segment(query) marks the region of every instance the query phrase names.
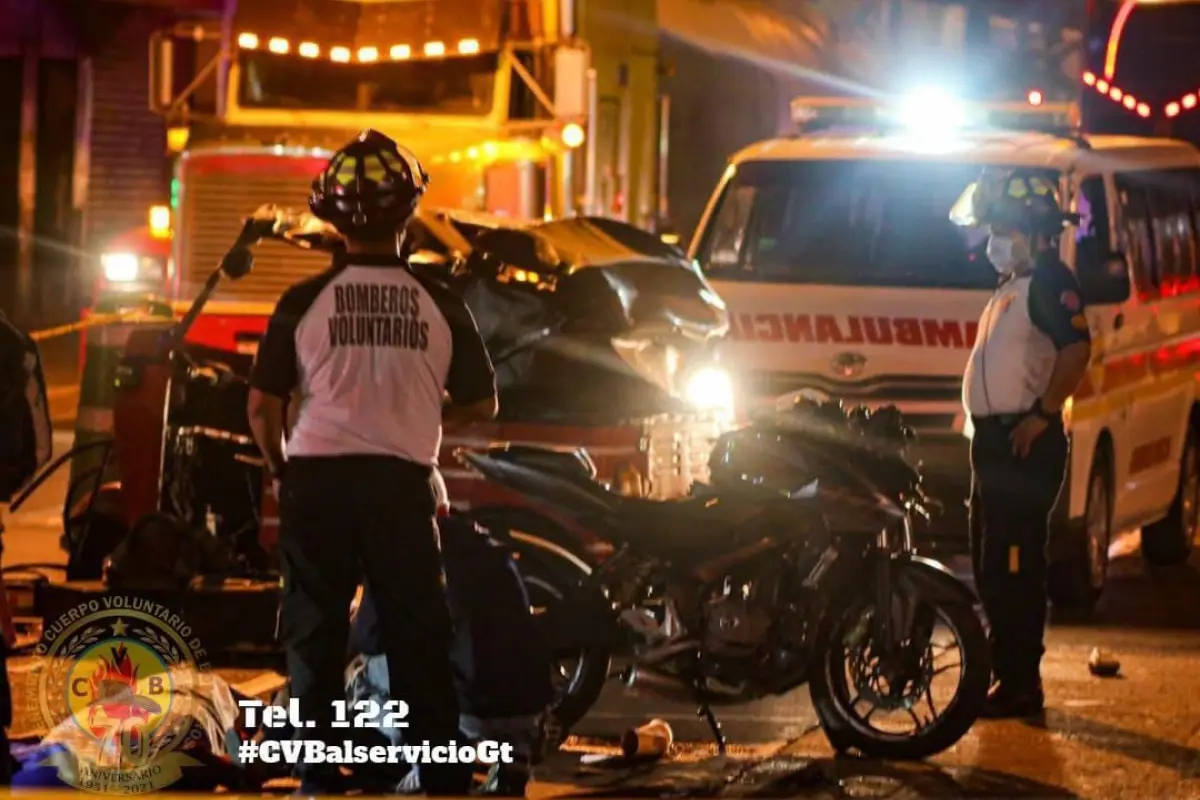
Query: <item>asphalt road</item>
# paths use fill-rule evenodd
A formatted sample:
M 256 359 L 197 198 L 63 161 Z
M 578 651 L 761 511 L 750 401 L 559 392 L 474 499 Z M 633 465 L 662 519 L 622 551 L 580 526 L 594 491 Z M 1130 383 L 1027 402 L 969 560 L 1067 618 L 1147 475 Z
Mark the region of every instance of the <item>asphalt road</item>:
M 1136 533 L 1120 540 L 1109 587 L 1096 620 L 1081 625 L 1055 619 L 1048 636 L 1044 673 L 1049 707 L 1044 724 L 981 721 L 955 749 L 920 765 L 884 764 L 834 758 L 816 724 L 805 688 L 779 698 L 721 712 L 720 716 L 733 747 L 729 758 L 717 759 L 706 728 L 689 707 L 626 696 L 614 685 L 577 732 L 581 738 L 546 764 L 532 793 L 544 797 L 585 793 L 603 796 L 658 796 L 668 791 L 686 796 L 833 797 L 1059 797 L 1200 798 L 1200 579 L 1196 564 L 1162 571 L 1144 568 L 1138 555 Z M 56 545 L 62 481 L 53 481 L 21 513 L 8 517 L 3 563 L 62 561 Z M 657 716 L 671 723 L 677 743 L 671 757 L 654 764 L 631 766 L 612 759 L 594 764 L 600 754 L 616 752 L 613 744 L 620 733 Z M 1093 646 L 1108 647 L 1122 661 L 1121 677 L 1106 680 L 1090 676 L 1085 662 Z M 13 731 L 36 729 L 36 720 L 22 718 L 19 711 Z M 248 676 L 240 671 L 229 676 L 237 681 Z

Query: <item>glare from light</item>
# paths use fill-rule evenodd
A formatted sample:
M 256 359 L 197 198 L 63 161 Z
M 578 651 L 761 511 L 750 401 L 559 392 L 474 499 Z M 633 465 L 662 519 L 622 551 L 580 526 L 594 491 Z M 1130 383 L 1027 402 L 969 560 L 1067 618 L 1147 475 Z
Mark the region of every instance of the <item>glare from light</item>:
M 1197 104 L 1197 96 L 1194 94 L 1189 94 L 1182 98 L 1182 106 L 1186 109 L 1193 109 Z
M 913 130 L 923 130 L 933 132 L 944 132 L 963 127 L 967 122 L 965 109 L 959 101 L 945 90 L 931 87 L 917 90 L 902 98 L 897 109 L 897 115 L 901 124 Z
M 288 40 L 280 37 L 274 37 L 269 40 L 268 45 L 270 52 L 278 54 L 287 54 L 290 48 Z
M 734 405 L 734 389 L 732 379 L 728 372 L 717 367 L 706 367 L 696 371 L 688 378 L 684 392 L 684 397 L 687 402 L 700 409 L 732 413 Z
M 106 280 L 116 283 L 129 283 L 137 280 L 139 269 L 139 259 L 134 253 L 106 253 L 101 256 L 101 263 Z
M 1097 80 L 1095 74 L 1091 72 L 1085 72 L 1083 76 L 1083 80 L 1086 85 L 1091 86 L 1095 85 Z
M 479 158 L 479 149 L 476 147 L 469 147 L 466 152 L 467 158 L 473 160 Z
M 1151 111 L 1147 103 L 1139 103 L 1137 106 L 1137 112 L 1141 117 L 1146 118 L 1150 116 Z
M 459 41 L 457 47 L 459 53 L 466 55 L 479 53 L 480 49 L 480 45 L 477 39 L 467 38 Z
M 178 153 L 183 152 L 187 145 L 190 137 L 190 128 L 183 126 L 175 126 L 167 129 L 166 134 L 167 144 L 169 152 Z
M 406 44 L 398 44 L 391 47 L 389 53 L 390 57 L 394 60 L 403 60 L 411 58 L 412 50 L 410 46 Z
M 377 61 L 379 57 L 379 52 L 377 47 L 364 47 L 359 49 L 357 54 L 359 62 L 369 63 Z
M 1107 93 L 1110 87 L 1109 83 L 1104 80 L 1098 80 L 1095 85 L 1097 90 L 1102 93 Z
M 238 38 L 238 46 L 243 49 L 253 50 L 257 48 L 259 44 L 259 39 L 257 35 L 252 33 L 241 33 Z
M 429 42 L 424 45 L 424 55 L 431 57 L 439 57 L 445 55 L 445 43 L 438 41 Z
M 496 142 L 489 141 L 484 143 L 484 153 L 487 158 L 495 158 L 499 152 L 499 148 Z
M 1180 105 L 1176 102 L 1171 102 L 1166 107 L 1165 112 L 1168 117 L 1173 117 L 1177 116 L 1180 112 Z
M 1137 102 L 1135 96 L 1126 94 L 1124 98 L 1123 105 L 1128 109 L 1133 110 L 1136 106 Z
M 170 207 L 163 205 L 155 205 L 150 207 L 148 220 L 151 234 L 154 238 L 166 238 L 170 235 L 171 221 Z
M 301 56 L 307 58 L 317 58 L 320 54 L 320 48 L 318 44 L 313 42 L 304 42 L 299 45 L 298 51 Z
M 563 129 L 561 134 L 563 143 L 569 148 L 577 148 L 583 143 L 585 136 L 582 126 L 576 123 L 568 123 Z
M 1027 98 L 1030 105 L 1039 106 L 1043 103 L 1043 95 L 1041 91 L 1035 89 L 1029 92 Z
M 337 46 L 331 49 L 330 53 L 330 57 L 333 61 L 341 63 L 348 63 L 351 58 L 351 53 L 348 47 Z
M 1122 100 L 1123 94 L 1122 90 L 1115 86 L 1110 89 L 1109 95 L 1113 100 L 1118 102 Z

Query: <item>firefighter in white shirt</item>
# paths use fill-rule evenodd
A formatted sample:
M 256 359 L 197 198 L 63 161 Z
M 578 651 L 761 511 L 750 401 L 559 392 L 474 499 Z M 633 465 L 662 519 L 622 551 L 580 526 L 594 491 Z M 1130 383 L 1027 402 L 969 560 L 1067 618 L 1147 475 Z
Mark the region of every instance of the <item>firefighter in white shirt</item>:
M 365 577 L 376 603 L 394 698 L 409 704 L 408 737 L 442 744 L 457 738 L 459 717 L 450 659 L 451 630 L 435 516 L 436 502 L 430 482 L 440 446 L 442 425 L 492 418 L 498 409 L 493 369 L 472 317 L 460 297 L 444 286 L 415 275 L 399 254 L 404 232 L 429 180 L 415 158 L 383 134 L 367 130 L 332 157 L 325 171 L 314 180 L 310 206 L 316 216 L 334 225 L 345 239 L 345 249 L 326 272 L 293 286 L 282 296 L 259 346 L 251 378 L 250 418 L 256 441 L 279 484 L 283 589 L 281 628 L 293 697 L 299 701 L 302 717 L 318 725 L 301 733 L 306 737 L 342 742 L 344 732 L 332 728 L 333 701 L 344 700 L 343 671 L 349 631 L 348 609 L 360 580 Z M 470 787 L 471 765 L 421 765 L 420 782 L 429 794 L 465 794 Z M 340 787 L 336 765 L 300 765 L 303 793 L 325 793 Z M 297 396 L 300 405 L 282 453 L 286 403 Z
M 991 230 L 986 253 L 1002 281 L 981 316 L 978 335 L 964 375 L 963 400 L 972 428 L 971 544 L 976 583 L 990 623 L 996 682 L 985 715 L 994 718 L 1035 716 L 1045 707 L 1040 672 L 1046 614 L 1046 552 L 1049 518 L 1065 476 L 1069 446 L 1062 422 L 1062 406 L 1082 381 L 1090 356 L 1089 330 L 1076 277 L 1058 258 L 1057 248 L 1065 217 L 1049 192 L 1012 197 L 1006 190 L 994 201 L 981 200 L 979 220 Z

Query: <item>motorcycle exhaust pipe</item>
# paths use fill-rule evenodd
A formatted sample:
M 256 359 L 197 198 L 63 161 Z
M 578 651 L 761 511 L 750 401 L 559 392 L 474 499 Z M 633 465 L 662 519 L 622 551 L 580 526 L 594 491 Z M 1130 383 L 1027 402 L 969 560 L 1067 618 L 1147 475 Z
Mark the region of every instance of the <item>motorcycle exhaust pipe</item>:
M 622 683 L 627 693 L 637 696 L 653 697 L 686 704 L 696 704 L 696 691 L 690 684 L 672 675 L 640 665 L 630 666 L 622 678 Z

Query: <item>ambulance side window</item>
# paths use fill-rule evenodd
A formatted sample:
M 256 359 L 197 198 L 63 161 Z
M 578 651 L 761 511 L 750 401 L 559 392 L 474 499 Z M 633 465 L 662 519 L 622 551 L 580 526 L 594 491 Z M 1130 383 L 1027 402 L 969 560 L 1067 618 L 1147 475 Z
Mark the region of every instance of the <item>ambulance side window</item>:
M 1190 279 L 1192 272 L 1192 237 L 1190 219 L 1190 205 L 1186 186 L 1171 172 L 1142 173 L 1139 182 L 1144 186 L 1152 221 L 1152 227 L 1158 271 L 1158 287 L 1168 292 L 1177 291 L 1183 282 Z
M 1103 177 L 1091 177 L 1082 181 L 1078 201 L 1078 212 L 1081 218 L 1076 237 L 1076 271 L 1081 274 L 1100 270 L 1104 260 L 1112 248 L 1107 200 Z
M 1151 214 L 1144 187 L 1129 175 L 1117 175 L 1115 179 L 1122 222 L 1119 233 L 1120 249 L 1125 252 L 1132 268 L 1137 289 L 1145 291 L 1157 289 L 1160 284 L 1151 225 Z

